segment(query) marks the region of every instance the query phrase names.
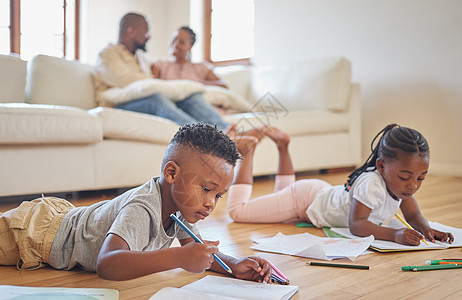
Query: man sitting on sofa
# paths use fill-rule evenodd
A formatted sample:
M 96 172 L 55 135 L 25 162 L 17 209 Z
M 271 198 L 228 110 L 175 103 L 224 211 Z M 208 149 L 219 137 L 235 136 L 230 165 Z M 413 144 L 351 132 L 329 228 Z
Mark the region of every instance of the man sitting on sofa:
M 155 115 L 169 119 L 181 125 L 202 121 L 213 125 L 217 124 L 218 129 L 227 131 L 233 127 L 222 119 L 214 107 L 203 98 L 202 93 L 194 93 L 181 100 L 174 102 L 160 93 L 156 93 L 143 98 L 135 99 L 125 102 L 116 104 L 105 101 L 100 95 L 100 93 L 112 87 L 122 88 L 136 81 L 153 78 L 150 66 L 143 68 L 140 62 L 140 57 L 146 49 L 146 43 L 150 37 L 148 22 L 144 16 L 134 13 L 128 13 L 122 17 L 119 26 L 119 39 L 117 44 L 110 44 L 98 54 L 95 71 L 95 83 L 98 103 L 102 106 L 113 106 L 116 108 Z

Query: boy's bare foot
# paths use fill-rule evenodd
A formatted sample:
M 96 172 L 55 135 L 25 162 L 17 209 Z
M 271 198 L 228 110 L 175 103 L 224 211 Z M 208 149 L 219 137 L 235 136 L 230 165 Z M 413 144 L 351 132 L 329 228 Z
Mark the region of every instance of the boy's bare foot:
M 289 144 L 290 140 L 290 136 L 286 133 L 276 127 L 265 126 L 260 129 L 265 135 L 269 137 L 276 143 L 278 147 L 285 147 Z
M 256 137 L 250 136 L 236 136 L 235 141 L 239 152 L 244 159 L 249 155 L 253 155 L 254 152 L 259 141 Z

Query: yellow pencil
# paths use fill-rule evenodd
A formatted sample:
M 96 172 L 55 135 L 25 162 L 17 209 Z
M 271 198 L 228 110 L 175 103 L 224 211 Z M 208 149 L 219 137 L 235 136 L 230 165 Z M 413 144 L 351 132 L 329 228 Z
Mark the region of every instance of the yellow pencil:
M 404 225 L 410 229 L 414 230 L 398 213 L 395 213 L 395 215 Z M 428 244 L 424 239 L 421 239 L 427 246 Z

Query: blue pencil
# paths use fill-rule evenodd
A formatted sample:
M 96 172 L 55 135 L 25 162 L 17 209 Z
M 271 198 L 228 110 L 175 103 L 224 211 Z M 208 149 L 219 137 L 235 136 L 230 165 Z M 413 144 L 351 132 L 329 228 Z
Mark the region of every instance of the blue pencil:
M 174 213 L 169 216 L 180 225 L 195 241 L 199 243 L 204 244 L 181 220 L 179 220 Z M 227 272 L 232 273 L 232 270 L 226 264 L 222 259 L 215 254 L 213 254 L 213 256 L 215 259 Z

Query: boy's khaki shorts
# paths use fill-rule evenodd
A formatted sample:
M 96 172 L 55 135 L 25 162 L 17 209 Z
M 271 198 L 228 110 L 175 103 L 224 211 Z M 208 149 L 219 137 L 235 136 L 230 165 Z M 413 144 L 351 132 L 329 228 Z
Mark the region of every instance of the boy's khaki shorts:
M 25 201 L 21 203 L 19 207 L 0 214 L 0 265 L 17 265 L 17 269 L 37 269 L 44 266 L 44 263 L 47 263 L 55 235 L 66 213 L 75 207 L 69 202 L 63 199 L 52 197 L 44 197 L 29 201 Z

